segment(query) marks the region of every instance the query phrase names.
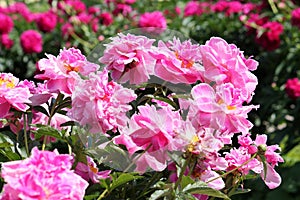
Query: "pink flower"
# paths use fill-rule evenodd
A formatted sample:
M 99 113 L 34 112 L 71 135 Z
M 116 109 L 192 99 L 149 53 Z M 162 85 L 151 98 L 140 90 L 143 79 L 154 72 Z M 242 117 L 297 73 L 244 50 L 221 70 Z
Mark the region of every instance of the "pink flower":
M 64 7 L 63 8 L 63 9 L 67 9 L 72 8 L 72 10 L 76 11 L 76 13 L 81 13 L 85 11 L 86 11 L 86 5 L 80 0 L 63 0 L 63 4 L 62 2 L 60 6 Z
M 8 34 L 2 34 L 0 37 L 1 37 L 0 40 L 1 44 L 7 49 L 9 49 L 13 46 L 14 42 L 12 39 L 10 39 Z
M 108 26 L 113 23 L 113 19 L 111 14 L 108 12 L 103 12 L 100 16 L 100 17 L 102 24 L 105 24 L 103 25 Z
M 233 44 L 229 44 L 221 38 L 213 37 L 203 45 L 200 46 L 200 50 L 202 57 L 203 61 L 203 65 L 205 69 L 203 75 L 205 82 L 209 83 L 214 82 L 218 85 L 224 83 L 229 83 L 233 84 L 236 88 L 240 90 L 241 99 L 247 102 L 251 102 L 252 96 L 257 84 L 258 84 L 257 77 L 249 71 L 257 70 L 258 62 L 251 58 L 246 59 L 241 51 Z
M 38 53 L 42 52 L 43 47 L 43 43 L 41 34 L 38 32 L 34 30 L 27 30 L 22 33 L 20 37 L 21 46 L 24 52 L 27 53 Z
M 192 1 L 188 2 L 185 6 L 184 11 L 184 15 L 185 17 L 190 16 L 197 15 L 201 15 L 203 11 L 202 10 L 200 7 L 200 2 Z
M 111 171 L 112 170 L 107 170 L 99 172 L 96 164 L 91 157 L 87 156 L 87 164 L 81 163 L 83 162 L 78 162 L 75 169 L 75 173 L 79 175 L 84 179 L 87 181 L 91 180 L 94 183 L 98 183 L 100 179 L 105 179 L 110 177 L 109 175 Z
M 285 90 L 288 96 L 293 99 L 298 99 L 296 98 L 300 97 L 300 80 L 297 78 L 290 78 L 292 79 L 288 79 L 285 86 Z
M 191 121 L 196 129 L 198 130 L 203 127 L 203 128 L 207 127 L 217 129 L 215 130 L 220 130 L 223 135 L 227 135 L 232 136 L 232 134 L 241 132 L 245 134 L 248 133 L 249 129 L 253 126 L 250 121 L 247 120 L 247 114 L 253 109 L 259 107 L 254 105 L 244 106 L 242 104 L 241 95 L 241 91 L 233 86 L 232 84 L 228 83 L 217 86 L 215 91 L 209 84 L 204 83 L 200 83 L 192 88 L 191 94 L 193 99 L 189 110 L 188 117 Z
M 88 183 L 79 176 L 74 173 L 71 169 L 72 165 L 72 157 L 68 155 L 61 155 L 56 151 L 52 152 L 48 151 L 40 151 L 36 148 L 32 148 L 32 155 L 28 158 L 24 160 L 7 162 L 2 164 L 2 169 L 1 173 L 6 183 L 1 199 L 5 200 L 24 199 L 76 199 L 80 200 L 83 199 Z
M 160 40 L 158 44 L 158 48 L 154 51 L 150 53 L 157 61 L 155 67 L 155 75 L 167 81 L 174 83 L 194 83 L 198 80 L 200 80 L 203 69 L 200 63 L 202 61 L 200 53 L 200 49 L 199 45 L 193 44 L 189 40 L 181 43 L 179 39 L 175 38 L 167 44 L 166 44 L 161 41 Z
M 117 3 L 115 6 L 115 8 L 112 13 L 115 15 L 122 14 L 124 16 L 125 16 L 129 15 L 132 11 L 132 7 L 129 5 L 121 3 Z
M 293 10 L 291 14 L 292 15 L 291 20 L 292 25 L 293 25 L 299 28 L 300 30 L 300 8 L 297 8 Z
M 25 111 L 30 108 L 27 104 L 31 103 L 32 102 L 28 99 L 32 96 L 30 93 L 29 89 L 26 87 L 19 86 L 19 79 L 13 76 L 12 74 L 8 73 L 0 73 L 0 118 L 6 117 L 4 116 L 8 114 L 8 113 L 11 107 L 15 108 L 17 110 L 21 111 Z
M 137 36 L 130 34 L 125 35 L 121 33 L 117 36 L 112 38 L 112 43 L 106 44 L 106 48 L 103 56 L 98 60 L 102 63 L 107 64 L 107 69 L 111 71 L 111 75 L 114 80 L 119 82 L 124 83 L 128 81 L 132 84 L 139 84 L 148 81 L 149 77 L 153 72 L 155 63 L 155 59 L 148 53 L 152 50 L 152 44 L 154 41 L 153 39 L 149 39 L 144 36 Z
M 125 126 L 127 121 L 126 112 L 131 109 L 129 102 L 133 101 L 136 97 L 133 90 L 125 88 L 113 81 L 108 81 L 108 72 L 105 70 L 96 74 L 90 74 L 88 80 L 79 80 L 76 84 L 74 92 L 72 95 L 72 107 L 68 114 L 71 118 L 79 122 L 80 125 L 89 127 L 91 133 L 97 133 L 101 132 L 105 135 L 108 130 L 116 131 L 120 127 Z
M 46 83 L 48 89 L 52 92 L 61 92 L 67 95 L 71 95 L 71 94 L 74 89 L 74 80 L 78 77 L 78 73 L 84 76 L 88 76 L 89 74 L 98 70 L 99 66 L 93 63 L 89 62 L 79 49 L 72 48 L 68 49 L 64 48 L 57 57 L 46 53 L 47 58 L 42 59 L 38 61 L 37 67 L 42 73 L 35 76 L 38 79 L 47 80 Z
M 14 25 L 13 21 L 10 16 L 6 15 L 7 14 L 0 13 L 0 34 L 7 34 L 12 30 Z
M 167 26 L 167 23 L 165 17 L 164 17 L 162 12 L 158 11 L 153 11 L 155 12 L 147 12 L 141 15 L 140 18 L 139 23 L 139 27 L 143 28 L 147 28 L 146 30 L 151 32 L 152 31 L 156 31 L 160 33 L 161 32 L 165 30 Z
M 50 32 L 55 29 L 56 26 L 58 21 L 57 16 L 54 12 L 48 11 L 49 12 L 40 13 L 37 18 L 36 21 L 36 23 L 40 31 L 46 32 Z
M 272 51 L 276 49 L 280 46 L 280 36 L 283 32 L 284 28 L 282 24 L 278 22 L 267 22 L 261 27 L 264 31 L 265 32 L 261 35 L 258 35 L 257 33 L 256 42 L 260 45 L 265 49 L 269 51 Z
M 167 160 L 169 160 L 167 153 L 167 151 L 180 150 L 182 147 L 180 143 L 178 144 L 179 137 L 178 133 L 181 128 L 182 120 L 178 111 L 173 111 L 168 107 L 162 107 L 161 109 L 157 109 L 153 106 L 138 106 L 139 113 L 133 115 L 128 123 L 128 127 L 124 126 L 120 131 L 121 135 L 114 138 L 114 142 L 117 144 L 121 144 L 125 145 L 130 155 L 132 155 L 136 152 L 140 150 L 145 150 L 146 152 L 141 155 L 135 162 L 136 166 L 136 171 L 143 173 L 147 170 L 148 167 L 156 171 L 160 171 L 164 170 L 167 166 Z

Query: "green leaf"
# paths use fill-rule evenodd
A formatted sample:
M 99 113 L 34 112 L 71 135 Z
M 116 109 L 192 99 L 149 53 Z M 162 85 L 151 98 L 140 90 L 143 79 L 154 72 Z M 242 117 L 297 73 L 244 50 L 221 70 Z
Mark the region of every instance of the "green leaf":
M 42 113 L 49 117 L 49 114 L 47 110 L 42 106 L 34 106 L 33 109 Z
M 142 178 L 142 176 L 138 176 L 126 173 L 123 173 L 114 180 L 113 181 L 110 186 L 109 189 L 110 192 L 121 185 L 122 185 L 130 181 L 140 178 Z
M 168 188 L 169 189 L 161 190 L 157 190 L 153 193 L 152 194 L 149 199 L 150 200 L 156 200 L 166 196 L 170 193 L 170 189 Z
M 37 127 L 38 129 L 34 131 L 33 131 L 35 138 L 35 139 L 39 139 L 44 136 L 50 136 L 58 139 L 62 139 L 62 135 L 61 132 L 54 128 L 50 126 L 46 125 L 37 124 L 33 124 L 33 126 Z
M 229 200 L 230 198 L 226 195 L 220 191 L 218 190 L 216 190 L 210 187 L 205 183 L 201 181 L 197 181 L 197 182 L 188 185 L 183 189 L 183 193 L 197 194 L 201 194 L 208 195 L 208 196 L 221 198 Z
M 18 154 L 11 151 L 6 150 L 2 150 L 1 148 L 0 153 L 1 154 L 6 157 L 11 161 L 18 160 L 22 159 L 21 158 Z
M 191 184 L 193 184 L 195 181 L 189 176 L 183 176 L 181 182 L 181 187 L 184 188 L 188 185 Z
M 300 149 L 300 144 L 299 144 L 293 148 L 283 156 L 283 157 L 285 161 L 284 166 L 292 166 L 298 162 L 300 162 L 300 153 L 299 155 Z
M 0 148 L 4 148 L 9 147 L 15 146 L 14 145 L 8 142 L 4 142 L 0 143 Z

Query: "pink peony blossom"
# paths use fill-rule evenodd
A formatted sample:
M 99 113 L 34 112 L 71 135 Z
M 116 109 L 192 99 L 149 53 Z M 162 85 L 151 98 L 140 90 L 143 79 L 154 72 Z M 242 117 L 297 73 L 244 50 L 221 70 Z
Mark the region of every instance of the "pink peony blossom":
M 157 32 L 161 32 L 165 30 L 167 26 L 167 23 L 165 17 L 164 17 L 162 12 L 158 11 L 153 11 L 155 12 L 147 12 L 141 15 L 138 23 L 140 28 L 147 28 L 146 30 L 151 32 L 153 31 Z
M 30 108 L 27 104 L 31 103 L 32 102 L 28 99 L 32 96 L 30 93 L 29 89 L 26 87 L 19 86 L 19 79 L 15 77 L 10 73 L 0 73 L 0 118 L 6 117 L 4 116 L 8 114 L 8 113 L 11 107 L 15 108 L 17 110 L 21 111 L 25 111 Z
M 113 23 L 113 19 L 112 15 L 108 12 L 103 12 L 100 16 L 100 17 L 102 24 L 105 24 L 103 25 L 108 26 L 112 24 Z
M 200 51 L 202 56 L 203 64 L 205 69 L 203 75 L 205 82 L 209 83 L 214 82 L 218 85 L 224 83 L 230 83 L 234 85 L 234 87 L 240 90 L 241 99 L 247 102 L 251 102 L 252 96 L 257 84 L 258 84 L 257 77 L 249 71 L 257 70 L 258 62 L 251 58 L 245 58 L 242 51 L 241 51 L 233 44 L 229 44 L 221 38 L 213 37 L 203 45 L 200 46 Z
M 7 184 L 4 187 L 1 199 L 5 200 L 26 199 L 76 199 L 80 200 L 83 199 L 88 183 L 79 176 L 74 173 L 71 169 L 72 165 L 72 156 L 68 155 L 61 155 L 56 151 L 52 152 L 48 151 L 39 151 L 36 147 L 32 149 L 32 153 L 30 157 L 24 160 L 7 162 L 2 164 L 2 169 L 1 174 Z
M 247 120 L 247 114 L 253 109 L 259 108 L 253 105 L 246 106 L 242 106 L 241 91 L 235 88 L 232 84 L 228 83 L 217 86 L 215 91 L 208 83 L 200 83 L 192 88 L 191 94 L 194 101 L 191 104 L 188 115 L 188 119 L 190 119 L 196 129 L 198 130 L 201 128 L 213 128 L 220 131 L 225 135 L 232 136 L 232 134 L 241 132 L 245 134 L 248 133 L 249 129 L 253 126 L 250 121 Z
M 38 61 L 37 67 L 42 73 L 35 76 L 38 79 L 47 80 L 46 83 L 48 89 L 52 92 L 58 92 L 58 91 L 67 95 L 71 95 L 71 94 L 74 89 L 74 82 L 78 77 L 78 73 L 84 76 L 88 76 L 89 74 L 98 70 L 99 66 L 93 63 L 89 62 L 79 49 L 72 48 L 68 49 L 64 48 L 57 57 L 46 53 L 47 58 L 42 59 Z
M 300 80 L 297 78 L 292 78 L 287 80 L 285 86 L 285 90 L 288 96 L 292 99 L 296 99 L 300 97 Z
M 7 14 L 0 13 L 0 34 L 7 34 L 12 30 L 14 25 L 13 21 L 10 16 L 6 15 Z
M 81 163 L 83 162 L 78 162 L 75 169 L 75 173 L 79 175 L 84 179 L 87 181 L 91 180 L 94 183 L 98 183 L 100 179 L 105 179 L 110 177 L 109 175 L 111 171 L 112 170 L 107 170 L 99 172 L 96 164 L 91 157 L 87 156 L 87 164 Z
M 14 42 L 12 39 L 10 39 L 8 34 L 4 34 L 0 35 L 0 43 L 7 49 L 9 49 L 13 46 Z
M 172 83 L 194 83 L 198 80 L 201 80 L 201 75 L 203 72 L 203 68 L 200 64 L 202 60 L 200 53 L 200 49 L 199 45 L 193 44 L 188 40 L 181 43 L 179 39 L 175 38 L 167 44 L 161 41 L 159 41 L 157 49 L 149 53 L 157 60 L 154 71 L 157 76 L 163 79 Z
M 117 3 L 115 6 L 115 8 L 112 13 L 115 15 L 122 14 L 122 16 L 126 16 L 130 14 L 132 11 L 132 7 L 129 5 L 122 3 Z
M 90 132 L 95 133 L 101 132 L 105 134 L 109 130 L 116 131 L 120 127 L 125 126 L 127 118 L 125 113 L 131 109 L 131 107 L 128 103 L 134 100 L 136 97 L 133 90 L 125 88 L 113 81 L 108 81 L 108 72 L 105 70 L 96 74 L 90 74 L 88 80 L 80 80 L 76 82 L 76 86 L 73 94 L 72 95 L 72 107 L 68 114 L 71 118 L 79 122 L 80 125 L 84 126 L 88 126 Z
M 293 10 L 291 14 L 292 15 L 291 20 L 292 25 L 293 25 L 299 28 L 300 30 L 300 8 L 297 8 Z
M 178 140 L 180 140 L 178 132 L 180 131 L 182 124 L 182 120 L 178 111 L 173 111 L 168 107 L 164 107 L 157 109 L 153 106 L 147 106 L 138 106 L 139 113 L 133 115 L 128 123 L 128 127 L 124 126 L 120 131 L 121 135 L 114 138 L 114 142 L 117 144 L 121 144 L 125 145 L 130 155 L 132 155 L 136 152 L 140 150 L 144 150 L 147 152 L 143 152 L 135 162 L 137 171 L 142 173 L 146 171 L 148 167 L 156 171 L 160 171 L 164 170 L 167 166 L 167 160 L 169 160 L 167 153 L 167 151 L 178 150 L 184 148 Z
M 54 12 L 48 11 L 49 12 L 40 13 L 37 18 L 36 21 L 36 23 L 40 31 L 46 32 L 50 32 L 54 30 L 56 26 L 58 21 L 58 17 L 57 16 Z
M 152 75 L 154 70 L 155 60 L 149 53 L 152 49 L 152 44 L 154 41 L 153 39 L 149 39 L 144 36 L 137 36 L 130 34 L 125 35 L 121 33 L 117 36 L 112 38 L 112 42 L 105 45 L 106 47 L 104 54 L 99 60 L 102 63 L 106 64 L 108 66 L 106 68 L 111 71 L 111 75 L 114 81 L 118 81 L 122 83 L 129 81 L 130 84 L 139 84 L 148 81 L 150 75 Z
M 43 42 L 42 37 L 40 33 L 34 30 L 27 30 L 22 33 L 20 37 L 21 46 L 24 52 L 27 53 L 38 53 L 42 52 L 43 48 Z
M 280 36 L 283 32 L 284 28 L 282 24 L 278 22 L 267 22 L 261 27 L 263 31 L 264 31 L 262 35 L 259 35 L 259 30 L 258 32 L 255 41 L 265 49 L 269 51 L 272 51 L 276 49 L 280 46 Z

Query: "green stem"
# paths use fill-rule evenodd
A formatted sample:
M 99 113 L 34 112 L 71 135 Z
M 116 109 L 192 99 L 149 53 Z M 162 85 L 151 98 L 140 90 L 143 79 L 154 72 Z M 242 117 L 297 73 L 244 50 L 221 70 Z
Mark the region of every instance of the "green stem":
M 56 105 L 57 105 L 59 101 L 63 98 L 63 94 L 59 93 L 54 103 L 51 108 L 51 111 L 50 111 L 48 120 L 47 125 L 50 125 L 53 115 L 54 117 L 55 111 Z M 42 147 L 42 150 L 45 150 L 46 144 L 48 138 L 47 134 L 46 136 L 44 136 Z
M 223 174 L 218 177 L 216 177 L 206 182 L 207 183 L 214 181 L 220 178 L 222 178 L 235 171 L 247 164 L 257 156 L 257 153 L 256 153 L 252 155 L 250 159 L 246 161 L 239 166 Z
M 174 189 L 175 190 L 177 189 L 181 181 L 185 171 L 186 171 L 186 169 L 191 159 L 192 155 L 190 152 L 189 156 L 185 161 L 182 168 L 178 178 L 175 184 Z
M 268 0 L 268 2 L 271 7 L 273 13 L 276 14 L 278 13 L 278 9 L 277 9 L 275 4 L 273 0 Z
M 97 200 L 99 200 L 103 199 L 108 191 L 108 189 L 105 189 L 102 193 L 98 198 Z
M 26 153 L 29 158 L 29 150 L 28 143 L 27 132 L 27 128 L 26 130 L 27 126 L 27 116 L 25 112 L 23 115 L 23 120 L 24 124 L 23 127 L 24 125 L 23 131 L 24 129 L 24 140 L 26 152 Z

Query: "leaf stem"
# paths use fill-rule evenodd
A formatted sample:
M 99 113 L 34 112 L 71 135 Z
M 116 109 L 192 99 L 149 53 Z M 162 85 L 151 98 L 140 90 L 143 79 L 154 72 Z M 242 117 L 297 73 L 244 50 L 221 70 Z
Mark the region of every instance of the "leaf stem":
M 29 158 L 29 149 L 28 145 L 27 130 L 27 114 L 25 113 L 23 114 L 23 118 L 24 126 L 23 124 L 24 128 L 23 127 L 24 135 L 24 140 L 26 152 L 26 153 Z

